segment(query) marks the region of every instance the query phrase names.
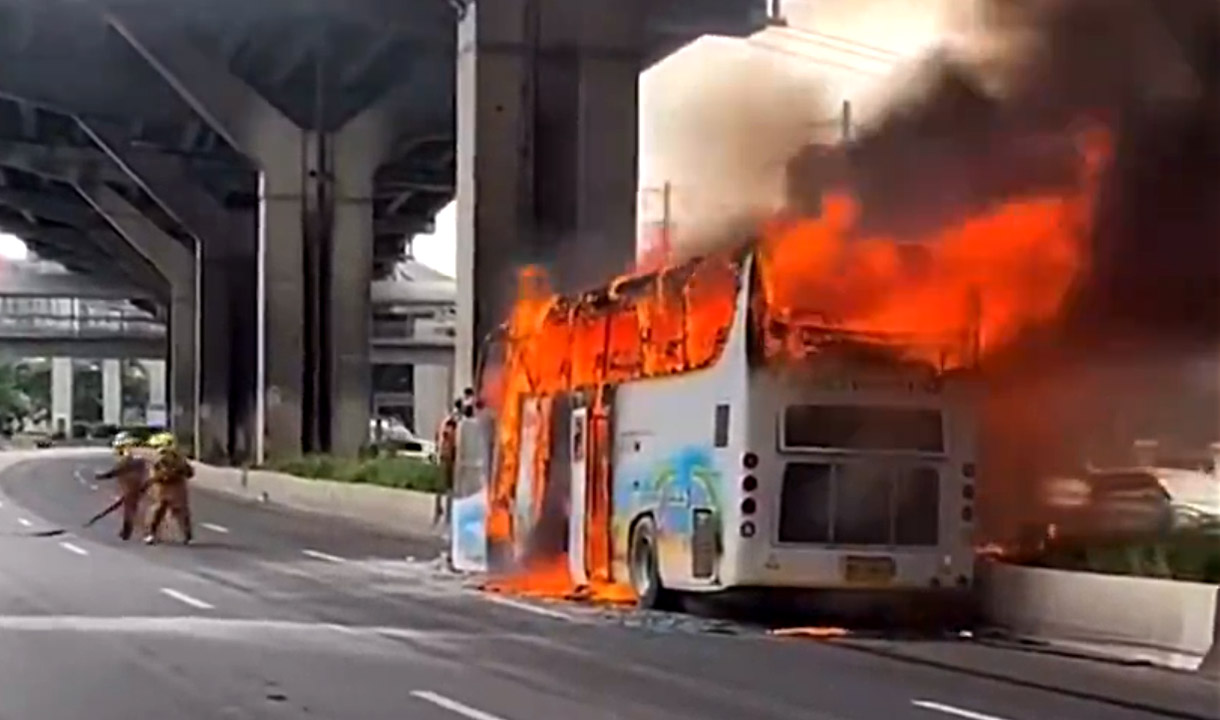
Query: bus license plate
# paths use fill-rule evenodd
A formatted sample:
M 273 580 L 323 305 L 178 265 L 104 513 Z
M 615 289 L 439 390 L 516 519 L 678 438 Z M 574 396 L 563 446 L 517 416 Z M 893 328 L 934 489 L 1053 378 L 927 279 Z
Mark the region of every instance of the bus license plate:
M 845 582 L 852 584 L 875 585 L 891 583 L 895 575 L 895 564 L 893 559 L 889 557 L 848 556 L 844 559 L 843 571 Z

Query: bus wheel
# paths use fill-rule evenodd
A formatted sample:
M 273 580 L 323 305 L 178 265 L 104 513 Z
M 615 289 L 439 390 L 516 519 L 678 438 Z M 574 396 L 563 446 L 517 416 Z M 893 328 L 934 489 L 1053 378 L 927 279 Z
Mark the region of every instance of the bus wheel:
M 666 604 L 667 594 L 661 583 L 659 574 L 656 545 L 656 534 L 654 522 L 649 518 L 641 519 L 632 534 L 629 557 L 629 576 L 632 587 L 636 594 L 638 607 L 649 609 L 660 609 Z

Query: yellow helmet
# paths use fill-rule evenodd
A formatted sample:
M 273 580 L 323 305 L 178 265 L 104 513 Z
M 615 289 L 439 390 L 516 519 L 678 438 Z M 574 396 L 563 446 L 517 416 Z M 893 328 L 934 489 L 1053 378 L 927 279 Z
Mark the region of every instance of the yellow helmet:
M 147 443 L 148 447 L 158 450 L 167 450 L 172 449 L 175 445 L 175 439 L 171 432 L 161 432 L 155 434 L 148 439 Z
M 131 452 L 137 444 L 136 440 L 129 433 L 121 433 L 113 440 L 113 448 L 116 454 L 121 455 L 125 455 Z

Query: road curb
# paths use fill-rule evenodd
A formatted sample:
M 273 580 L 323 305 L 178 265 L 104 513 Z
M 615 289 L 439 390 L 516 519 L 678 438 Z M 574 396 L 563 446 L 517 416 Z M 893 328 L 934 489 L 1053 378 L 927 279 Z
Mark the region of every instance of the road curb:
M 1131 700 L 1124 699 L 1072 688 L 1057 684 L 1027 679 L 1012 674 L 987 670 L 975 667 L 902 653 L 840 639 L 819 641 L 831 645 L 870 655 L 995 681 L 1013 685 L 1106 704 L 1112 706 L 1187 720 L 1217 720 L 1217 716 L 1197 713 Z
M 421 536 L 435 536 L 439 532 L 433 522 L 435 496 L 429 493 L 367 485 L 301 478 L 277 472 L 216 467 L 194 462 L 196 472 L 193 484 L 197 487 L 250 501 L 266 503 L 321 516 L 349 519 L 388 533 Z

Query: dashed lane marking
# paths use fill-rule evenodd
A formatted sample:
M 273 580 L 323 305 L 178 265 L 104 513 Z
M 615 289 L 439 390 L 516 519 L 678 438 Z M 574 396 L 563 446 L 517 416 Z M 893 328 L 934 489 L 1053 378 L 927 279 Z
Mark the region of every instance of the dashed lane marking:
M 22 517 L 17 518 L 17 522 L 24 527 L 30 527 L 34 524 L 29 519 Z
M 195 608 L 205 610 L 214 609 L 213 605 L 182 592 L 167 587 L 159 589 L 161 593 L 180 602 Z
M 61 547 L 68 551 L 81 556 L 86 556 L 89 554 L 87 550 L 71 542 L 64 541 L 59 543 Z
M 302 554 L 315 559 L 338 563 L 345 562 L 345 559 L 338 556 L 310 549 L 302 549 Z
M 228 528 L 217 524 L 211 523 L 201 523 L 201 526 L 207 529 L 220 534 L 227 534 L 230 532 Z
M 482 593 L 479 595 L 486 601 L 549 618 L 573 622 L 574 618 L 569 614 L 556 610 L 516 600 L 498 595 Z
M 937 702 L 925 700 L 911 700 L 912 705 L 923 709 L 941 713 L 969 720 L 1006 720 L 998 716 L 973 711 Z
M 434 692 L 423 690 L 411 691 L 412 696 L 472 720 L 505 720 L 499 716 L 483 711 Z

